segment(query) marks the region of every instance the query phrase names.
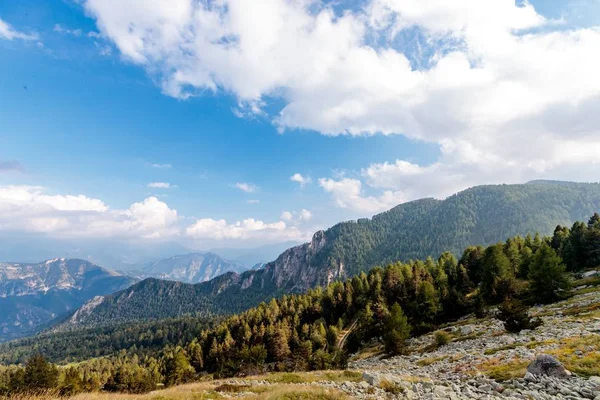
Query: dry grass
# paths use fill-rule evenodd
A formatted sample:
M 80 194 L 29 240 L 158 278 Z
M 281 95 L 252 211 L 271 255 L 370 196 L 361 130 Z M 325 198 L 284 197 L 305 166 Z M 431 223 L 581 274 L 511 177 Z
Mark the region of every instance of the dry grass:
M 492 358 L 476 366 L 477 370 L 498 381 L 503 381 L 516 378 L 520 378 L 524 376 L 528 365 L 531 362 L 527 360 L 522 360 L 517 358 L 507 361 L 497 358 Z
M 388 381 L 388 380 L 383 379 L 378 386 L 386 392 L 395 395 L 404 394 L 405 390 L 402 386 L 397 383 Z
M 435 357 L 431 357 L 418 360 L 416 363 L 417 365 L 422 367 L 430 365 L 443 360 L 447 358 L 449 356 L 444 356 Z
M 290 383 L 294 384 L 303 383 L 308 383 L 322 381 L 344 382 L 346 381 L 357 382 L 362 380 L 362 373 L 357 371 L 347 370 L 340 371 L 338 370 L 331 370 L 327 371 L 302 372 L 288 373 L 272 373 L 265 375 L 247 378 L 253 380 L 264 380 L 273 383 Z
M 216 400 L 229 398 L 234 395 L 239 399 L 274 400 L 346 400 L 350 399 L 346 394 L 340 391 L 316 386 L 302 386 L 290 384 L 260 385 L 253 386 L 241 385 L 237 388 L 233 385 L 220 385 L 215 388 L 215 384 L 195 383 L 153 392 L 141 395 L 106 393 L 86 393 L 75 396 L 69 400 Z M 19 396 L 11 397 L 10 400 L 56 400 L 61 399 L 53 394 L 34 396 Z M 222 390 L 222 395 L 214 389 Z
M 567 369 L 577 374 L 585 376 L 596 376 L 600 375 L 600 335 L 591 335 L 587 336 L 564 339 L 560 342 L 560 346 L 556 349 L 549 351 L 549 353 L 557 357 L 564 365 Z
M 492 355 L 497 353 L 501 351 L 507 350 L 514 349 L 518 347 L 525 347 L 529 349 L 533 349 L 544 345 L 548 345 L 556 342 L 556 340 L 547 340 L 543 341 L 532 341 L 528 343 L 514 343 L 505 345 L 490 349 L 485 350 L 484 353 L 486 355 Z

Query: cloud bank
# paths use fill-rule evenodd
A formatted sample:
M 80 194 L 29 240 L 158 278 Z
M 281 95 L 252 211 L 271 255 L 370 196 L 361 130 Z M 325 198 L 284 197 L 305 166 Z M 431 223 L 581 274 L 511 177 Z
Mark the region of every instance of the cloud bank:
M 264 105 L 274 98 L 284 105 L 270 117 L 279 130 L 310 129 L 326 135 L 399 135 L 440 146 L 440 158 L 430 166 L 399 159 L 365 166 L 359 181 L 322 179 L 319 186 L 331 194 L 336 205 L 364 212 L 378 211 L 396 202 L 424 196 L 440 197 L 475 184 L 520 181 L 543 177 L 597 181 L 600 149 L 600 56 L 600 28 L 570 28 L 567 21 L 552 21 L 539 14 L 532 5 L 508 0 L 418 0 L 369 0 L 356 9 L 335 8 L 324 3 L 307 0 L 270 0 L 266 1 L 222 0 L 217 2 L 116 0 L 85 0 L 84 9 L 97 20 L 98 29 L 118 48 L 123 58 L 146 69 L 158 81 L 164 93 L 181 99 L 207 91 L 233 93 L 247 113 L 266 113 Z M 300 174 L 291 179 L 303 185 Z

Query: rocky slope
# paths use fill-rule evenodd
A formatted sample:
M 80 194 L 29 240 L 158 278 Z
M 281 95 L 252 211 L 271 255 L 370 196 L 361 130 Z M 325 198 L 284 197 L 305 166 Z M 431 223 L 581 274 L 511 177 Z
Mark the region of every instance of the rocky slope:
M 240 273 L 246 270 L 242 265 L 232 261 L 225 260 L 216 254 L 208 252 L 209 253 L 194 253 L 175 256 L 157 261 L 149 264 L 141 271 L 131 271 L 125 273 L 140 279 L 151 277 L 162 279 L 179 281 L 189 283 L 200 283 L 214 278 L 227 272 L 235 272 Z
M 244 387 L 246 393 L 267 392 L 269 387 L 284 379 L 295 382 L 296 387 L 311 386 L 340 391 L 355 399 L 511 399 L 515 400 L 584 399 L 600 400 L 600 309 L 600 288 L 580 289 L 580 294 L 566 301 L 548 306 L 532 308 L 532 312 L 542 318 L 544 324 L 535 330 L 511 334 L 505 331 L 501 322 L 491 317 L 481 320 L 469 316 L 444 329 L 453 337 L 451 343 L 436 347 L 433 333 L 409 340 L 409 354 L 390 358 L 380 355 L 367 355 L 377 353 L 377 348 L 369 349 L 351 359 L 348 370 L 343 375 L 328 373 L 289 374 L 285 378 L 276 374 L 250 379 L 233 379 L 222 382 L 235 387 Z M 538 369 L 541 354 L 549 355 L 559 362 L 556 370 Z
M 395 261 L 436 256 L 447 250 L 459 253 L 467 246 L 475 244 L 488 244 L 504 240 L 508 237 L 530 233 L 551 234 L 557 224 L 570 225 L 577 220 L 586 220 L 596 211 L 600 210 L 600 184 L 537 181 L 529 184 L 511 185 L 479 186 L 463 191 L 444 200 L 424 199 L 406 203 L 368 219 L 340 223 L 327 230 L 316 232 L 310 242 L 286 250 L 274 261 L 257 270 L 221 275 L 197 288 L 177 286 L 178 296 L 193 299 L 186 309 L 197 307 L 195 311 L 217 313 L 238 312 L 285 293 L 300 293 L 319 285 L 325 285 L 335 280 L 350 277 L 373 267 Z M 149 285 L 140 290 L 134 287 L 129 296 L 112 296 L 91 311 L 86 318 L 96 324 L 110 324 L 118 320 L 159 318 L 150 307 L 134 310 L 134 304 L 142 305 L 148 300 L 161 294 L 149 292 Z M 161 302 L 175 317 L 182 309 L 177 303 L 166 298 Z M 86 321 L 79 319 L 71 323 L 86 327 Z
M 35 332 L 57 317 L 75 309 L 94 296 L 102 295 L 123 289 L 136 281 L 132 278 L 107 270 L 83 260 L 61 258 L 34 264 L 12 263 L 0 263 L 0 341 L 8 340 Z

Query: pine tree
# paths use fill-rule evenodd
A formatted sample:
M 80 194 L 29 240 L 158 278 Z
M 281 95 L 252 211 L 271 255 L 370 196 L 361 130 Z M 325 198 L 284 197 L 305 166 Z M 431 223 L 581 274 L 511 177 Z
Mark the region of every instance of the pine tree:
M 390 314 L 386 322 L 386 331 L 384 335 L 384 339 L 385 349 L 388 354 L 393 355 L 400 354 L 404 352 L 406 346 L 405 343 L 410 336 L 411 327 L 402 309 L 398 303 L 394 303 L 390 310 Z
M 28 391 L 35 391 L 54 388 L 57 386 L 59 373 L 57 368 L 53 365 L 47 362 L 43 356 L 38 354 L 32 357 L 26 364 L 24 372 L 24 384 Z
M 530 281 L 529 286 L 534 301 L 544 303 L 549 303 L 564 298 L 570 286 L 569 277 L 565 271 L 565 267 L 561 259 L 551 247 L 547 244 L 543 243 L 536 252 L 533 257 L 528 276 Z

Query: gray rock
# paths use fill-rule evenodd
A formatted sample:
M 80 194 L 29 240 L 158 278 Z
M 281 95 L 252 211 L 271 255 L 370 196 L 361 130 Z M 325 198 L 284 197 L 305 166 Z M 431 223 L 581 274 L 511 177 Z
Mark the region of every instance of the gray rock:
M 542 354 L 537 357 L 533 362 L 528 365 L 527 372 L 530 374 L 537 376 L 548 376 L 555 377 L 564 378 L 570 375 L 564 367 L 557 359 L 550 355 Z
M 473 333 L 473 327 L 469 325 L 468 325 L 460 327 L 460 331 L 461 335 L 468 335 L 472 333 Z
M 381 379 L 378 374 L 373 373 L 369 372 L 364 372 L 362 376 L 362 379 L 368 383 L 373 386 L 377 386 L 381 383 Z

